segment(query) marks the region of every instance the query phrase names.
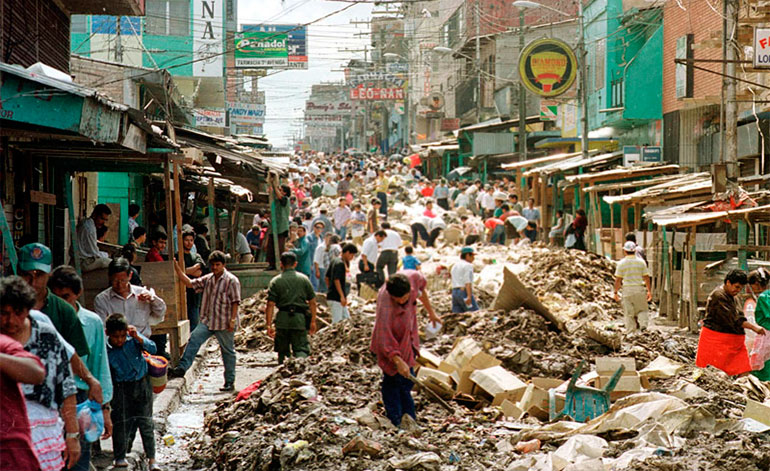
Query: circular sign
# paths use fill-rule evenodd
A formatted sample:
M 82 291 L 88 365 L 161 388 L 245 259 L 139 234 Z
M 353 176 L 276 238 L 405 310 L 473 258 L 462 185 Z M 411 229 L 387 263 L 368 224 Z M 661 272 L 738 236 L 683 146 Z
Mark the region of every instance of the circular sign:
M 561 40 L 544 38 L 533 41 L 524 48 L 519 59 L 519 69 L 520 79 L 526 88 L 536 95 L 547 97 L 552 97 L 560 95 L 567 91 L 575 81 L 577 69 L 577 61 L 574 53 L 570 46 Z

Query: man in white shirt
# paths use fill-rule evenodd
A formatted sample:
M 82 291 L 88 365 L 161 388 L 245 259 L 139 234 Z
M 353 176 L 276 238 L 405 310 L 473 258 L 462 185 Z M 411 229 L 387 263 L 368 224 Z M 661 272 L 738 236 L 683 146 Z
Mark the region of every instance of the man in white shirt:
M 94 309 L 104 323 L 108 316 L 114 313 L 120 313 L 126 316 L 129 324 L 135 326 L 138 332 L 148 338 L 152 335 L 151 326 L 161 323 L 164 319 L 166 311 L 166 305 L 163 299 L 143 287 L 130 284 L 131 267 L 128 261 L 122 257 L 112 261 L 109 265 L 108 272 L 110 287 L 98 294 L 94 300 Z
M 317 164 L 313 161 L 307 166 L 307 171 L 313 175 L 316 176 L 320 173 L 320 169 Z
M 392 229 L 388 222 L 383 222 L 381 226 L 386 235 L 384 239 L 379 244 L 379 250 L 376 264 L 376 268 L 380 283 L 385 282 L 388 277 L 396 273 L 398 262 L 398 251 L 402 244 L 402 240 L 400 234 Z M 386 266 L 388 271 L 388 276 L 385 275 L 384 270 Z
M 378 256 L 378 245 L 387 237 L 387 233 L 383 230 L 379 230 L 364 241 L 361 252 L 361 257 L 359 261 L 359 271 L 363 273 L 373 271 L 375 270 L 376 263 Z
M 105 226 L 108 221 L 111 214 L 110 208 L 104 204 L 99 204 L 94 207 L 90 217 L 85 219 L 78 225 L 76 233 L 77 237 L 79 256 L 81 260 L 81 267 L 83 272 L 93 271 L 102 268 L 106 268 L 110 263 L 111 259 L 104 257 L 103 253 L 99 250 L 97 242 L 97 229 Z
M 329 175 L 326 182 L 323 186 L 322 193 L 323 196 L 332 197 L 337 197 L 337 186 L 334 182 L 332 175 Z
M 458 313 L 477 311 L 479 308 L 473 294 L 473 262 L 475 255 L 473 248 L 465 246 L 461 250 L 460 256 L 461 260 L 454 265 L 451 270 L 452 300 L 452 313 Z
M 488 186 L 485 192 L 480 195 L 481 201 L 481 207 L 484 211 L 484 217 L 487 218 L 492 217 L 496 206 L 495 204 L 494 191 L 494 187 Z

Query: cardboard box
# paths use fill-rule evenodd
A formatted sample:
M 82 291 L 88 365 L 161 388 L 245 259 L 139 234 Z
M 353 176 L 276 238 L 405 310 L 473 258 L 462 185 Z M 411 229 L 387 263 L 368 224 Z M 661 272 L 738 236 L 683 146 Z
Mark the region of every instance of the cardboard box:
M 447 385 L 448 387 L 452 388 L 452 381 L 451 377 L 447 374 L 438 370 L 427 367 L 420 367 L 417 373 L 417 379 L 424 382 L 429 378 L 432 378 Z
M 420 364 L 437 370 L 442 361 L 440 357 L 425 349 L 421 349 L 418 356 L 417 361 Z
M 501 405 L 504 399 L 514 403 L 520 400 L 528 385 L 501 366 L 494 366 L 494 367 L 473 371 L 470 375 L 470 379 L 477 387 L 474 388 L 474 392 L 478 390 L 482 391 L 488 396 L 492 398 L 491 406 Z
M 517 420 L 521 419 L 524 413 L 517 405 L 510 401 L 506 399 L 501 404 L 501 408 L 505 417 L 510 418 Z
M 743 414 L 744 418 L 750 418 L 770 427 L 770 404 L 766 403 L 761 403 L 748 399 L 747 400 L 747 404 Z
M 472 357 L 460 371 L 456 371 L 451 375 L 456 381 L 458 393 L 459 392 L 471 394 L 473 389 L 474 383 L 470 380 L 470 376 L 473 371 L 479 370 L 501 365 L 501 361 L 490 355 L 484 352 L 479 352 Z
M 610 393 L 610 399 L 613 401 L 626 396 L 642 391 L 641 379 L 636 371 L 632 375 L 622 375 L 619 379 L 614 389 Z M 609 382 L 612 376 L 599 376 L 596 381 L 596 387 L 600 389 L 604 388 Z
M 601 376 L 610 376 L 616 372 L 621 365 L 625 367 L 624 375 L 636 372 L 636 363 L 635 358 L 629 357 L 597 357 L 595 361 L 596 369 L 597 373 Z
M 452 350 L 443 361 L 439 364 L 439 370 L 451 375 L 454 372 L 462 369 L 470 360 L 475 354 L 482 352 L 481 348 L 471 337 L 463 337 L 456 340 Z

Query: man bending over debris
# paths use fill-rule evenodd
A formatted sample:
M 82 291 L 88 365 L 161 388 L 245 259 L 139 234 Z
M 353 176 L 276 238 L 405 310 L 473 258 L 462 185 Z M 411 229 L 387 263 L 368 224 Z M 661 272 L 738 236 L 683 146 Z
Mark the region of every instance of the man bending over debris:
M 268 289 L 268 300 L 266 308 L 266 323 L 268 336 L 274 339 L 274 349 L 278 354 L 279 363 L 283 363 L 286 357 L 292 356 L 304 358 L 310 356 L 310 348 L 307 335 L 309 330 L 311 336 L 317 330 L 316 323 L 317 305 L 313 288 L 308 278 L 302 274 L 296 271 L 297 261 L 296 255 L 291 252 L 285 252 L 280 258 L 282 273 L 271 280 Z M 275 326 L 273 326 L 273 312 L 277 305 L 278 311 L 275 317 Z
M 414 383 L 409 379 L 419 351 L 419 338 L 416 314 L 417 308 L 416 302 L 419 297 L 428 314 L 431 322 L 442 323 L 431 306 L 426 289 L 427 281 L 419 271 L 405 270 L 390 276 L 384 286 L 380 288 L 377 299 L 376 317 L 370 347 L 371 351 L 376 354 L 378 363 L 384 374 L 381 386 L 382 398 L 387 416 L 396 427 L 400 425 L 403 415 L 407 414 L 416 419 L 414 402 L 410 392 Z
M 731 376 L 745 374 L 752 370 L 745 342 L 745 329 L 753 330 L 759 335 L 765 335 L 764 329 L 748 321 L 738 308 L 735 298 L 747 283 L 747 274 L 741 270 L 733 269 L 726 275 L 723 286 L 719 286 L 712 291 L 707 300 L 705 317 L 699 339 L 696 361 L 696 366 L 703 368 L 710 365 L 720 369 Z

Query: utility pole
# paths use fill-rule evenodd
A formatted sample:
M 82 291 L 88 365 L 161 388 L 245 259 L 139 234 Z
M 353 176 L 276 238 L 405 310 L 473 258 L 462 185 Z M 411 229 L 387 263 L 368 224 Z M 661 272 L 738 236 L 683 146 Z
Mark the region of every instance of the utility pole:
M 122 17 L 118 15 L 116 26 L 116 36 L 115 57 L 115 61 L 122 64 L 123 56 L 122 46 L 121 39 L 121 21 Z
M 582 158 L 587 158 L 589 154 L 589 140 L 588 136 L 589 132 L 588 109 L 588 87 L 587 80 L 588 76 L 587 69 L 587 53 L 585 39 L 585 32 L 582 1 L 578 2 L 579 27 L 580 61 L 580 97 L 582 112 L 582 127 L 581 144 Z
M 725 103 L 724 104 L 725 115 L 724 124 L 724 163 L 726 164 L 727 178 L 729 182 L 736 183 L 739 174 L 737 144 L 737 116 L 736 89 L 736 79 L 727 77 L 735 77 L 737 57 L 736 52 L 737 17 L 738 13 L 735 0 L 724 0 L 724 11 L 723 51 L 726 72 L 723 82 Z
M 527 161 L 527 147 L 526 124 L 526 90 L 520 77 L 519 84 L 519 101 L 518 105 L 519 119 L 519 127 L 518 131 L 519 137 L 519 151 L 520 161 Z M 519 13 L 519 55 L 521 56 L 524 48 L 525 40 L 525 35 L 524 31 L 525 25 L 525 9 L 520 8 Z
M 481 123 L 482 97 L 482 80 L 481 65 L 480 42 L 480 0 L 476 0 L 475 9 L 475 28 L 476 32 L 475 45 L 475 58 L 478 84 L 477 89 L 477 100 L 476 104 L 477 112 L 477 121 Z

